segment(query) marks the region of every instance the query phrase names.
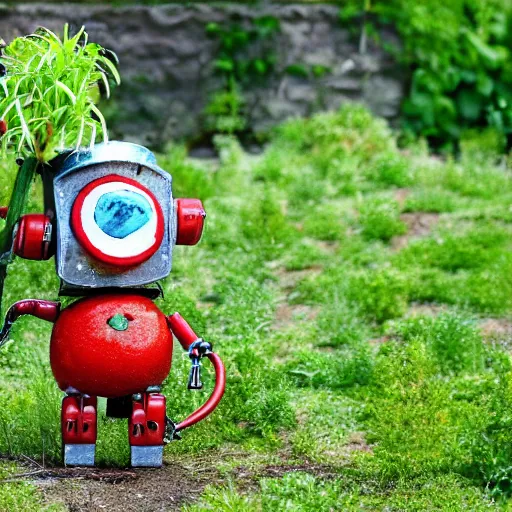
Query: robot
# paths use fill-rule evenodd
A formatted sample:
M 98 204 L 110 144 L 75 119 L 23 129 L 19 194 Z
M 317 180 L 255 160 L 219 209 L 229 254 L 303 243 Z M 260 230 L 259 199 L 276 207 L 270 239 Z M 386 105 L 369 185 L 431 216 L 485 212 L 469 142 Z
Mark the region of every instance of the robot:
M 107 397 L 107 416 L 127 419 L 132 467 L 158 467 L 162 465 L 164 443 L 180 438 L 181 432 L 211 414 L 221 400 L 225 386 L 225 369 L 219 356 L 213 352 L 211 344 L 198 337 L 178 312 L 168 317 L 152 302 L 162 294 L 157 282 L 171 273 L 173 245 L 197 245 L 202 234 L 205 212 L 198 199 L 173 199 L 171 176 L 158 167 L 154 155 L 146 148 L 131 143 L 110 142 L 63 154 L 42 168 L 45 213 L 22 215 L 13 234 L 13 254 L 31 260 L 45 260 L 55 256 L 56 270 L 61 282 L 59 296 L 79 298 L 64 309 L 59 302 L 30 299 L 20 301 L 9 307 L 0 336 L 0 346 L 7 341 L 12 324 L 22 315 L 31 315 L 54 324 L 50 344 L 50 361 L 53 374 L 61 390 L 67 393 L 62 402 L 61 422 L 64 465 L 94 466 L 97 435 L 97 397 Z M 173 334 L 189 355 L 192 363 L 188 389 L 201 389 L 201 360 L 207 357 L 215 369 L 215 387 L 207 402 L 184 420 L 176 424 L 166 416 L 166 399 L 161 393 L 161 385 L 171 371 Z M 0 216 L 6 217 L 7 208 L 0 208 Z

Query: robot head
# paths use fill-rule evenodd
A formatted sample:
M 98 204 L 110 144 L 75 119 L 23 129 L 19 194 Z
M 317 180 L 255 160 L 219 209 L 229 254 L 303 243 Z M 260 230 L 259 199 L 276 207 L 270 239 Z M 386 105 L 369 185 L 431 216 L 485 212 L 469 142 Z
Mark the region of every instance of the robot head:
M 90 150 L 75 152 L 56 162 L 51 170 L 53 195 L 56 235 L 56 267 L 63 284 L 62 290 L 73 294 L 96 288 L 139 287 L 159 280 L 170 274 L 172 262 L 172 249 L 175 244 L 193 245 L 200 240 L 205 213 L 199 200 L 189 199 L 173 200 L 170 175 L 158 167 L 154 155 L 147 149 L 131 143 L 110 142 L 97 145 Z

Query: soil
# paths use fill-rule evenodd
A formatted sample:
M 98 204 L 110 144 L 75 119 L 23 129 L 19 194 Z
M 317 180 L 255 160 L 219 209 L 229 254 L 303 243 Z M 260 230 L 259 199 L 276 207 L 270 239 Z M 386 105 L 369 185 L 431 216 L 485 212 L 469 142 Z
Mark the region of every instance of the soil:
M 27 481 L 39 488 L 43 497 L 43 505 L 63 505 L 65 509 L 71 512 L 98 512 L 102 511 L 123 512 L 154 512 L 180 510 L 183 505 L 197 501 L 207 485 L 225 485 L 225 480 L 214 466 L 222 461 L 218 457 L 195 458 L 183 463 L 171 462 L 158 469 L 69 468 L 55 467 L 44 468 L 34 461 L 18 461 L 21 467 L 25 471 L 0 482 L 15 481 Z M 319 464 L 306 461 L 286 463 L 286 455 L 282 464 L 252 464 L 246 457 L 239 460 L 249 461 L 233 467 L 230 477 L 235 479 L 237 488 L 244 492 L 257 492 L 259 478 L 279 478 L 290 472 L 306 472 L 322 478 L 330 479 L 339 476 L 339 468 L 326 464 Z M 359 444 L 365 445 L 363 437 L 356 433 L 356 441 L 351 439 L 347 449 L 364 449 Z
M 396 200 L 401 208 L 404 206 L 406 200 L 410 194 L 410 190 L 407 188 L 400 188 L 396 190 L 394 195 Z
M 479 327 L 482 333 L 486 337 L 512 337 L 512 321 L 505 319 L 501 319 L 490 318 L 481 320 Z
M 282 302 L 277 306 L 274 323 L 272 325 L 273 329 L 281 330 L 294 325 L 302 321 L 313 321 L 319 313 L 319 308 L 311 306 L 298 304 L 296 305 L 291 305 L 286 302 Z
M 192 461 L 186 465 L 171 463 L 159 469 L 70 468 L 51 468 L 43 469 L 39 466 L 23 464 L 27 472 L 11 477 L 10 481 L 28 481 L 41 490 L 44 505 L 61 504 L 71 512 L 121 511 L 125 512 L 146 511 L 150 512 L 178 510 L 186 503 L 196 501 L 206 486 L 219 480 L 218 473 L 213 464 L 205 468 L 204 461 Z
M 492 344 L 497 344 L 507 351 L 512 353 L 512 321 L 507 319 L 486 318 L 488 319 L 482 319 L 479 323 L 479 328 L 486 341 Z
M 408 229 L 406 235 L 397 236 L 392 239 L 391 243 L 393 250 L 400 250 L 407 246 L 407 245 L 411 239 L 424 237 L 429 235 L 432 230 L 439 221 L 439 214 L 417 212 L 419 213 L 405 213 L 400 216 L 400 219 L 406 224 Z
M 319 266 L 313 266 L 307 269 L 292 271 L 288 271 L 281 268 L 276 271 L 275 274 L 279 281 L 279 287 L 285 291 L 290 291 L 294 289 L 300 281 L 308 277 L 314 277 L 319 275 L 323 272 L 323 267 Z

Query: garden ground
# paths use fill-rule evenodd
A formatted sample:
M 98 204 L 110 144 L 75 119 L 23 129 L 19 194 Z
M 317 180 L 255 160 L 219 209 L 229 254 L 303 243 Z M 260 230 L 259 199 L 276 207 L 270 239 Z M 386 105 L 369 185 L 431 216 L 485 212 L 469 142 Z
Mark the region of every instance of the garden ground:
M 277 129 L 263 155 L 247 156 L 233 138 L 217 137 L 218 163 L 190 160 L 183 148 L 175 147 L 159 157 L 161 166 L 173 174 L 176 197 L 202 197 L 208 212 L 207 230 L 199 247 L 176 249 L 174 273 L 163 283 L 165 298 L 158 302 L 164 312 L 178 311 L 213 344 L 227 363 L 228 381 L 226 395 L 215 415 L 166 448 L 166 467 L 157 471 L 125 469 L 128 459 L 126 423 L 101 416 L 97 470 L 59 469 L 59 395 L 47 363 L 50 326 L 29 317 L 17 323 L 11 341 L 0 354 L 0 452 L 6 455 L 0 465 L 0 510 L 248 510 L 507 510 L 512 487 L 512 376 L 509 352 L 512 344 L 512 183 L 507 157 L 500 157 L 500 139 L 492 134 L 463 142 L 458 160 L 432 157 L 420 142 L 400 149 L 387 125 L 357 105 L 303 121 L 290 121 Z M 55 300 L 58 288 L 52 264 L 17 261 L 11 266 L 5 303 L 30 296 Z M 188 358 L 177 350 L 173 370 L 165 386 L 170 417 L 180 420 L 204 399 L 204 394 L 186 391 Z M 6 204 L 14 170 L 5 168 L 0 197 Z M 30 206 L 35 212 L 41 207 L 36 192 Z

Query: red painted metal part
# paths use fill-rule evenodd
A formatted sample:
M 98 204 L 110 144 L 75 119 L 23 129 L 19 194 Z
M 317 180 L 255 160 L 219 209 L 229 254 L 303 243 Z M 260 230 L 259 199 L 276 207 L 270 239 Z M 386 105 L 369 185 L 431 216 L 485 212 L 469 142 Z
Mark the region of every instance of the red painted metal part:
M 60 310 L 60 303 L 56 302 L 33 299 L 27 299 L 15 303 L 11 306 L 7 315 L 10 321 L 14 322 L 21 316 L 26 315 L 30 315 L 49 322 L 55 322 L 59 316 Z
M 0 218 L 2 219 L 6 219 L 8 212 L 9 207 L 0 207 Z
M 60 314 L 60 303 L 42 300 L 31 299 L 27 299 L 14 303 L 8 310 L 1 330 L 0 331 L 0 346 L 5 343 L 9 335 L 11 327 L 20 316 L 27 315 L 31 315 L 50 322 L 55 322 Z
M 95 444 L 97 437 L 97 397 L 92 397 L 76 396 L 65 396 L 62 402 L 61 422 L 62 436 L 63 444 Z
M 204 220 L 206 216 L 206 213 L 200 200 L 196 199 L 177 199 L 175 202 L 177 213 L 177 234 L 176 245 L 196 245 L 199 241 L 203 232 Z
M 216 377 L 215 386 L 213 391 L 207 402 L 184 420 L 176 425 L 176 433 L 197 423 L 212 413 L 216 408 L 220 402 L 224 393 L 226 380 L 225 369 L 221 359 L 216 353 L 211 353 L 206 355 L 210 360 L 214 366 Z M 184 349 L 188 350 L 191 344 L 198 339 L 198 337 L 188 323 L 183 319 L 179 313 L 175 313 L 167 318 L 170 328 Z
M 140 392 L 151 386 L 161 384 L 170 371 L 172 355 L 172 336 L 168 328 L 166 317 L 150 299 L 139 295 L 125 294 L 112 294 L 82 299 L 63 310 L 54 327 L 50 347 L 50 360 L 53 373 L 61 389 L 65 390 L 71 387 L 91 396 L 102 396 L 110 398 L 120 397 Z M 109 320 L 116 315 L 124 316 L 128 321 L 126 330 L 117 330 L 109 325 Z
M 183 317 L 179 313 L 175 313 L 167 317 L 167 319 L 169 326 L 177 340 L 179 341 L 182 346 L 184 350 L 188 350 L 190 346 L 194 342 L 199 339 L 197 335 Z
M 83 188 L 79 193 L 73 205 L 71 213 L 71 225 L 74 233 L 79 243 L 88 254 L 101 263 L 115 267 L 129 268 L 142 264 L 155 254 L 162 243 L 165 229 L 165 223 L 162 209 L 157 199 L 151 191 L 136 181 L 132 179 L 117 175 L 112 174 L 93 181 Z M 86 198 L 92 190 L 100 185 L 113 182 L 122 182 L 133 186 L 145 192 L 153 200 L 157 215 L 157 224 L 155 238 L 155 242 L 150 248 L 136 256 L 126 257 L 116 257 L 105 254 L 90 241 L 83 228 L 81 217 L 82 208 Z
M 13 250 L 16 255 L 25 259 L 34 260 L 47 260 L 53 255 L 50 250 L 50 244 L 51 240 L 48 236 L 51 232 L 51 221 L 49 217 L 43 214 L 29 214 L 21 217 L 14 242 Z
M 199 422 L 211 414 L 216 408 L 220 402 L 224 393 L 226 380 L 225 369 L 221 359 L 216 353 L 210 353 L 205 356 L 209 358 L 213 365 L 216 373 L 216 380 L 214 390 L 205 404 L 177 425 L 175 429 L 178 432 L 187 428 Z
M 133 400 L 133 407 L 131 416 L 129 420 L 129 441 L 131 446 L 148 446 L 163 445 L 166 426 L 166 398 L 161 394 L 151 393 L 143 393 L 140 400 Z

